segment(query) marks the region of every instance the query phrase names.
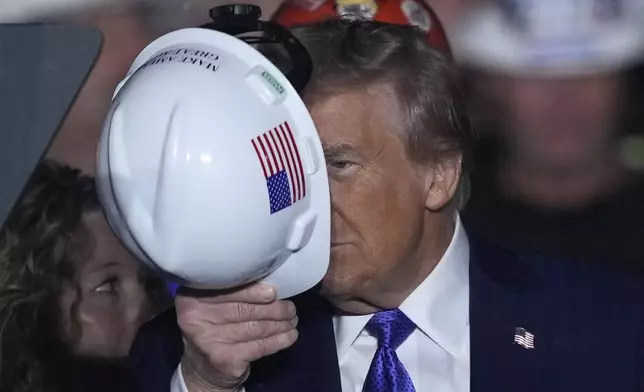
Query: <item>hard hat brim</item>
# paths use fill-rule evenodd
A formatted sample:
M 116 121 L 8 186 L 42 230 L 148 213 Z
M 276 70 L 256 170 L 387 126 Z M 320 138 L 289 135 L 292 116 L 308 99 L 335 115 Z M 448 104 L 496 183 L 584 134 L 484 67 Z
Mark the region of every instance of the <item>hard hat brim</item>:
M 288 258 L 280 267 L 260 281 L 275 287 L 279 299 L 289 298 L 309 290 L 319 283 L 325 275 L 328 269 L 330 258 L 330 214 L 330 197 L 328 179 L 325 165 L 323 164 L 318 172 L 310 177 L 311 188 L 310 195 L 312 208 L 318 217 L 307 244 L 300 250 L 291 254 Z M 318 145 L 318 156 L 324 156 L 320 145 Z

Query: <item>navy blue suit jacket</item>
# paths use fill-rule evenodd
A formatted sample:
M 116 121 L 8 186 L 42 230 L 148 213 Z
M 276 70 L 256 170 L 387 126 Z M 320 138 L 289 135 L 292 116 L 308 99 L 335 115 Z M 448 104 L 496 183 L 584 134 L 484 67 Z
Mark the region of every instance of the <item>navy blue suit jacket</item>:
M 531 392 L 644 391 L 644 290 L 639 281 L 574 264 L 521 256 L 496 246 L 471 239 L 470 288 L 471 392 Z M 310 293 L 295 298 L 299 317 L 299 339 L 291 348 L 253 364 L 250 378 L 246 385 L 247 392 L 341 392 L 340 380 L 332 320 L 332 309 L 320 298 Z M 170 380 L 180 360 L 183 347 L 175 313 L 171 309 L 143 327 L 131 351 L 131 355 L 141 392 L 169 392 Z M 534 334 L 534 349 L 527 349 L 513 342 L 517 326 Z

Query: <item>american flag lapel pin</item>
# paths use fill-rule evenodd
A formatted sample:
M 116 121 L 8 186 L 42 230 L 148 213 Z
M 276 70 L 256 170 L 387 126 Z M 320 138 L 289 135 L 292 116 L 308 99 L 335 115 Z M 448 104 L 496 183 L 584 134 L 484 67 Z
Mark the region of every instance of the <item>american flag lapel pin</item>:
M 278 212 L 294 204 L 306 196 L 306 179 L 304 173 L 302 161 L 292 130 L 288 122 L 284 122 L 251 140 L 252 145 L 256 153 L 263 171 L 267 187 L 271 214 Z
M 534 340 L 535 336 L 523 328 L 517 327 L 515 331 L 514 339 L 514 343 L 519 345 L 526 349 L 533 349 L 535 348 L 534 344 Z

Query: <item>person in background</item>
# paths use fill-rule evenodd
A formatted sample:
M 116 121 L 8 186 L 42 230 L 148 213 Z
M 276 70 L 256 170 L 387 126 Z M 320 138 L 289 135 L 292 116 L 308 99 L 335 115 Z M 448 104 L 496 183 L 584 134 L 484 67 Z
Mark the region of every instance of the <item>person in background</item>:
M 376 12 L 374 20 L 402 23 L 407 19 L 407 23 L 415 24 L 422 29 L 426 26 L 426 19 L 420 14 L 413 15 L 415 10 L 421 8 L 427 12 L 435 13 L 447 35 L 448 40 L 461 15 L 473 5 L 483 0 L 419 0 L 401 1 L 377 0 L 373 1 L 311 0 L 288 0 L 282 3 L 273 17 L 274 21 L 289 26 L 322 17 L 336 15 L 342 8 L 344 3 L 349 3 L 367 10 L 377 8 L 381 10 L 379 16 Z M 433 39 L 440 39 L 436 35 Z
M 628 130 L 623 126 L 629 107 L 630 70 L 638 63 L 644 51 L 644 34 L 634 15 L 638 13 L 634 2 L 597 0 L 581 2 L 541 1 L 537 2 L 514 0 L 478 6 L 465 18 L 453 39 L 455 57 L 470 69 L 475 100 L 474 111 L 478 116 L 482 139 L 494 148 L 481 147 L 477 153 L 478 162 L 473 176 L 472 197 L 463 215 L 465 225 L 471 230 L 520 250 L 605 265 L 623 271 L 644 272 L 644 245 L 641 234 L 644 229 L 644 176 L 624 163 L 620 154 L 620 137 Z
M 291 27 L 319 22 L 340 17 L 350 17 L 402 25 L 410 25 L 419 28 L 426 36 L 427 43 L 432 47 L 448 55 L 450 54 L 450 50 L 444 29 L 437 16 L 432 9 L 428 7 L 423 0 L 393 0 L 389 1 L 367 0 L 291 0 L 282 3 L 273 16 L 271 21 L 287 27 Z
M 140 325 L 168 305 L 170 299 L 162 281 L 145 271 L 116 239 L 102 213 L 92 178 L 82 175 L 78 170 L 46 161 L 39 165 L 25 191 L 22 199 L 9 216 L 0 235 L 0 390 L 13 392 L 66 391 L 125 391 L 131 388 L 129 374 L 124 361 Z

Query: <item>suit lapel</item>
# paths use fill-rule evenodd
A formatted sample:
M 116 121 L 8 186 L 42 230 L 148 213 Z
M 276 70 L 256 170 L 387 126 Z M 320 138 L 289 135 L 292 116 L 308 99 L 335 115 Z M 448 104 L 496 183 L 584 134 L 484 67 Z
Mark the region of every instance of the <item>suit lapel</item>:
M 544 390 L 540 388 L 540 375 L 543 369 L 542 359 L 549 346 L 546 331 L 542 322 L 543 306 L 538 297 L 539 282 L 536 275 L 524 261 L 518 259 L 516 255 L 503 249 L 471 239 L 470 285 L 471 392 L 496 391 L 520 391 L 524 392 Z M 534 335 L 534 348 L 530 349 L 514 342 L 517 328 L 522 328 L 528 333 Z
M 303 296 L 294 300 L 298 309 L 299 323 L 298 327 L 299 335 L 298 341 L 290 348 L 254 364 L 251 373 L 251 378 L 246 385 L 247 392 L 271 392 L 294 391 L 325 392 L 341 392 L 341 384 L 332 318 L 332 311 L 327 303 L 319 297 L 307 293 Z

